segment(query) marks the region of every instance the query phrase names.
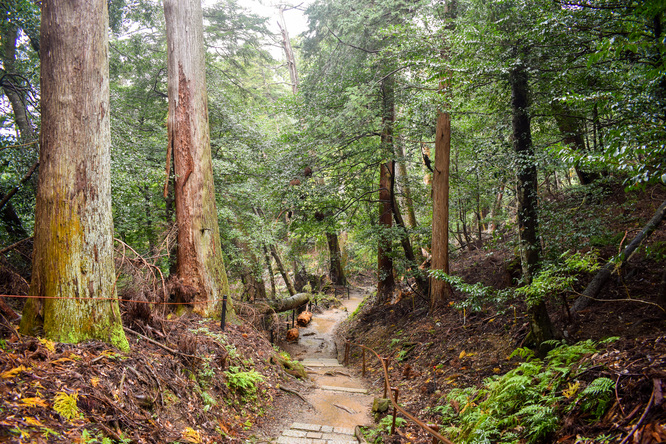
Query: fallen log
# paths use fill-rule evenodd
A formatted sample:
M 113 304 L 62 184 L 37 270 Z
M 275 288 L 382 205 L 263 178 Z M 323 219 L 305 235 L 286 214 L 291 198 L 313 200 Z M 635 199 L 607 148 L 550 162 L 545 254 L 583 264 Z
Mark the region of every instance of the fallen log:
M 310 322 L 312 318 L 312 312 L 308 311 L 303 311 L 305 312 L 300 313 L 297 318 L 297 323 L 298 325 L 303 327 L 307 326 Z
M 597 296 L 614 271 L 621 269 L 641 243 L 654 232 L 666 215 L 666 201 L 664 201 L 657 210 L 650 220 L 641 231 L 626 247 L 618 256 L 611 258 L 605 266 L 599 271 L 588 285 L 582 294 L 575 301 L 571 308 L 571 314 L 575 314 L 588 306 L 591 300 Z
M 289 329 L 286 333 L 286 340 L 292 342 L 290 341 L 295 341 L 298 339 L 299 335 L 299 329 L 297 328 L 291 328 L 293 329 Z
M 263 304 L 267 306 L 265 313 L 277 312 L 275 313 L 290 311 L 302 306 L 308 303 L 311 295 L 308 293 L 299 293 L 289 297 L 281 299 L 256 301 L 257 304 Z

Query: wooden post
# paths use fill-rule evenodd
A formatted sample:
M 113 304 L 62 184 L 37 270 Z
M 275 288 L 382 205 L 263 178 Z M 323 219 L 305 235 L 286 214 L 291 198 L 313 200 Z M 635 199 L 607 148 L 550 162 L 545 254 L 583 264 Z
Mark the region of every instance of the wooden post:
M 394 405 L 393 416 L 393 418 L 391 430 L 391 434 L 392 436 L 395 432 L 395 428 L 397 411 L 397 407 L 396 407 L 398 400 L 399 389 L 397 388 L 391 388 L 391 389 L 394 393 L 394 401 L 396 405 Z
M 346 341 L 345 345 L 345 349 L 344 364 L 347 365 L 349 364 L 350 344 L 350 341 Z
M 365 377 L 366 371 L 366 351 L 364 347 L 362 350 L 362 376 Z
M 388 388 L 388 381 L 385 380 L 384 387 L 384 391 L 383 398 L 386 399 L 388 394 L 387 392 Z M 381 358 L 383 362 L 383 367 L 386 367 L 386 369 L 388 365 L 387 360 L 388 362 L 388 358 Z

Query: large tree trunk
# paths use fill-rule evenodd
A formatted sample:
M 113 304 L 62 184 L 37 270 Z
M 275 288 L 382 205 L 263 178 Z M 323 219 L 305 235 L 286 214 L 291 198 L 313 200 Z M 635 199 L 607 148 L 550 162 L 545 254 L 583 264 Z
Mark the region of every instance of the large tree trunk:
M 517 159 L 517 182 L 519 246 L 523 276 L 526 284 L 530 283 L 538 267 L 540 252 L 540 245 L 537 238 L 538 222 L 537 193 L 537 170 L 531 136 L 530 118 L 528 113 L 529 101 L 529 88 L 527 71 L 522 67 L 517 67 L 511 72 L 510 79 L 512 94 L 511 100 L 512 110 L 513 144 Z M 554 337 L 554 330 L 546 309 L 545 302 L 541 301 L 528 307 L 528 312 L 530 320 L 530 341 L 537 345 Z
M 379 302 L 384 302 L 390 300 L 393 294 L 395 287 L 395 283 L 393 272 L 392 248 L 390 234 L 387 233 L 392 226 L 392 202 L 390 190 L 390 184 L 392 173 L 393 162 L 381 163 L 380 172 L 380 189 L 379 194 L 380 208 L 379 223 L 381 231 L 378 249 L 378 287 L 377 294 Z
M 395 282 L 393 274 L 392 243 L 388 232 L 392 225 L 393 209 L 393 199 L 391 190 L 394 174 L 395 165 L 393 160 L 380 164 L 380 175 L 379 192 L 380 212 L 379 216 L 380 236 L 378 248 L 378 284 L 377 295 L 379 303 L 391 300 L 395 287 Z M 393 156 L 393 125 L 395 118 L 394 91 L 394 78 L 391 74 L 382 81 L 383 112 L 382 121 L 383 126 L 381 135 L 380 146 L 382 153 L 388 156 Z
M 25 306 L 20 328 L 24 333 L 33 334 L 42 329 L 45 336 L 53 340 L 75 343 L 93 338 L 105 341 L 125 350 L 130 349 L 123 330 L 116 294 L 113 255 L 113 225 L 111 208 L 108 37 L 108 13 L 106 0 L 73 0 L 65 2 L 42 2 L 41 33 L 41 107 L 42 119 L 40 164 L 35 223 L 34 256 L 30 293 L 54 299 L 29 299 Z
M 176 219 L 178 227 L 177 275 L 183 285 L 197 289 L 193 297 L 194 311 L 206 315 L 228 290 L 228 283 L 221 248 L 213 178 L 208 119 L 203 36 L 203 21 L 200 0 L 164 0 L 164 13 L 166 18 L 169 110 L 167 124 L 169 149 L 173 154 L 176 179 L 175 187 Z M 227 316 L 233 316 L 233 305 L 227 303 Z
M 342 257 L 337 233 L 327 233 L 326 234 L 330 258 L 330 273 L 329 271 L 331 282 L 335 285 L 346 285 L 347 282 L 342 264 Z
M 437 121 L 435 147 L 435 165 L 433 173 L 433 206 L 431 259 L 431 269 L 449 273 L 449 257 L 448 253 L 449 235 L 449 175 L 450 153 L 450 115 L 445 112 L 440 112 Z M 439 307 L 443 306 L 450 297 L 451 293 L 450 287 L 446 281 L 430 278 L 430 310 L 432 311 Z

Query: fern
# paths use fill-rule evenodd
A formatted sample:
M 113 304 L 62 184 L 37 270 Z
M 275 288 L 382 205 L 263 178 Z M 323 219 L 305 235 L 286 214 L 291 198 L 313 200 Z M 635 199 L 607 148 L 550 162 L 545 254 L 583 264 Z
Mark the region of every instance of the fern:
M 605 377 L 600 377 L 591 382 L 580 394 L 582 401 L 581 406 L 582 410 L 590 413 L 596 418 L 600 418 L 606 411 L 610 403 L 615 387 L 615 381 Z
M 78 396 L 78 391 L 71 394 L 68 394 L 64 392 L 59 392 L 55 397 L 53 407 L 56 412 L 61 416 L 67 420 L 79 417 L 80 415 L 77 404 Z
M 559 344 L 542 360 L 535 358 L 532 352 L 525 349 L 518 349 L 512 354 L 522 356 L 528 360 L 504 375 L 485 379 L 482 388 L 461 388 L 452 390 L 446 397 L 447 402 L 456 405 L 457 415 L 449 408 L 441 408 L 447 433 L 459 443 L 499 443 L 503 444 L 532 443 L 542 441 L 559 426 L 560 415 L 580 403 L 582 409 L 591 413 L 598 418 L 605 412 L 612 398 L 614 382 L 607 378 L 600 378 L 592 382 L 584 390 L 579 390 L 580 382 L 569 377 L 584 370 L 589 363 L 587 356 L 596 352 L 597 344 L 592 341 L 584 341 L 573 345 Z

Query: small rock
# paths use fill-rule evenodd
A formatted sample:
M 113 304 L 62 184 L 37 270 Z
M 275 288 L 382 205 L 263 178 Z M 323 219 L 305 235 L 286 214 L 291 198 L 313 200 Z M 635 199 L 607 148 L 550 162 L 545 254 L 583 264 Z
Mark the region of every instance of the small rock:
M 372 411 L 372 412 L 377 413 L 383 413 L 388 411 L 390 402 L 389 399 L 385 398 L 374 398 L 373 402 Z

